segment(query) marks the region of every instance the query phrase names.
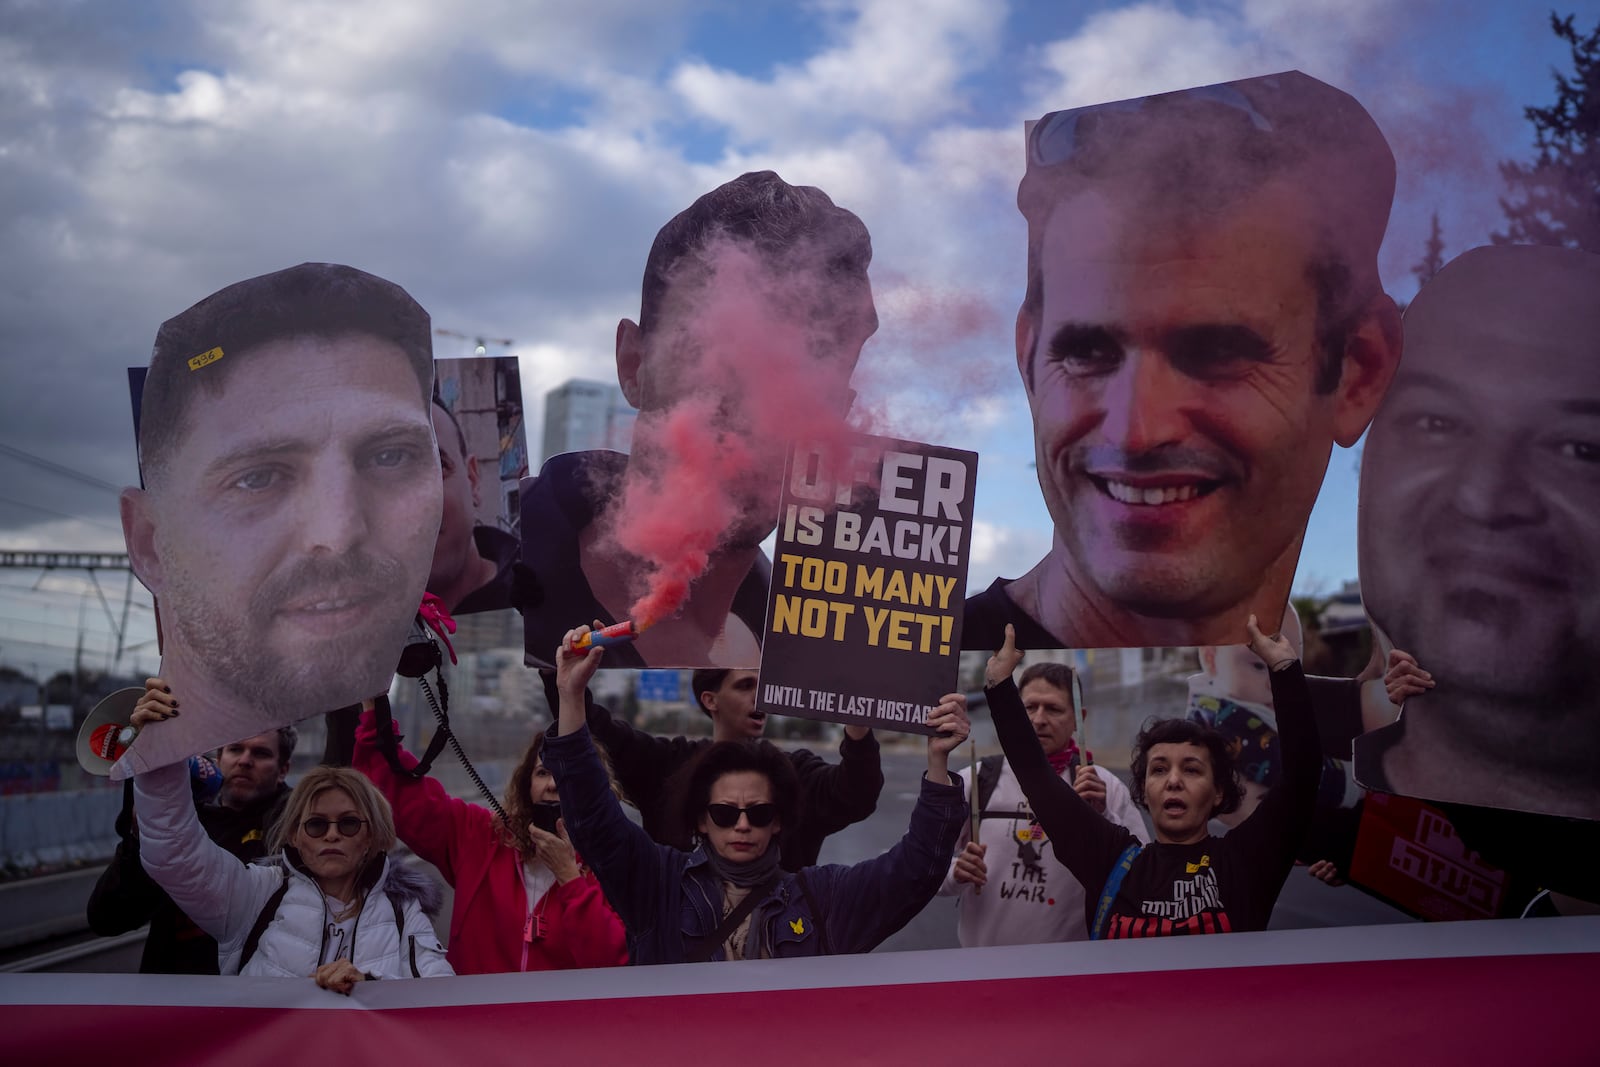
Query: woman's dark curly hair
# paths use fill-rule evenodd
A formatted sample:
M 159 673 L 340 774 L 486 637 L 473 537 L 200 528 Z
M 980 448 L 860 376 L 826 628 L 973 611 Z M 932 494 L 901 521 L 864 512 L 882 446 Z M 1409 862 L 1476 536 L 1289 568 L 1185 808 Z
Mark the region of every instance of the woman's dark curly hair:
M 1238 809 L 1243 797 L 1232 745 L 1219 731 L 1200 723 L 1180 718 L 1148 719 L 1135 740 L 1130 770 L 1133 781 L 1133 800 L 1139 807 L 1149 810 L 1144 785 L 1150 748 L 1163 743 L 1195 744 L 1208 750 L 1214 780 L 1222 790 L 1222 799 L 1212 812 L 1211 817 L 1232 812 Z
M 681 842 L 691 841 L 698 832 L 699 817 L 706 810 L 713 784 L 726 774 L 749 771 L 761 774 L 770 781 L 774 802 L 779 808 L 780 828 L 794 826 L 798 818 L 800 789 L 798 778 L 788 757 L 769 741 L 751 739 L 714 743 L 694 758 L 685 769 L 678 807 Z

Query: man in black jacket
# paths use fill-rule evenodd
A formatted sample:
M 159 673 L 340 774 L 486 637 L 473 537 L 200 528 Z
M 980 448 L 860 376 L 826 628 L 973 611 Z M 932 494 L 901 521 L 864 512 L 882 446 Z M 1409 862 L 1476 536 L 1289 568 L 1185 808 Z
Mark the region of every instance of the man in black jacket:
M 132 780 L 125 783 L 124 805 L 115 825 L 121 841 L 112 860 L 94 888 L 87 907 L 88 924 L 98 935 L 111 936 L 134 930 L 148 922 L 150 927 L 139 969 L 141 973 L 218 974 L 217 944 L 184 914 L 142 868 L 132 805 Z M 265 839 L 290 790 L 285 781 L 298 734 L 291 725 L 226 745 L 218 753 L 216 762 L 223 781 L 214 803 L 196 803 L 200 822 L 210 838 L 246 863 L 265 854 Z
M 698 706 L 713 720 L 712 738 L 662 737 L 647 733 L 614 716 L 585 692 L 587 726 L 609 757 L 617 782 L 642 815 L 643 827 L 655 841 L 683 848 L 690 844 L 677 838 L 675 798 L 683 784 L 681 770 L 715 741 L 760 738 L 767 716 L 755 708 L 756 671 L 729 669 L 704 669 L 693 672 L 692 685 Z M 868 728 L 848 726 L 840 746 L 840 762 L 833 765 L 805 748 L 786 753 L 801 784 L 800 822 L 780 835 L 782 868 L 791 872 L 817 863 L 824 838 L 872 815 L 884 782 L 878 743 Z M 559 704 L 553 672 L 542 671 L 552 709 Z

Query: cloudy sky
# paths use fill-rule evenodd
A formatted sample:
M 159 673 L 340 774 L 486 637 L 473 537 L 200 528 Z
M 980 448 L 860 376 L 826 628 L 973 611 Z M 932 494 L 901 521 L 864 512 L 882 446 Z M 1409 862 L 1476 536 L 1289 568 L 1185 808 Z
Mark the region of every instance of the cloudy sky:
M 1024 232 L 1015 208 L 1023 120 L 1048 111 L 1297 67 L 1354 93 L 1373 113 L 1396 149 L 1401 185 L 1382 265 L 1390 292 L 1407 299 L 1431 212 L 1439 211 L 1449 253 L 1483 242 L 1499 223 L 1497 159 L 1530 154 L 1522 107 L 1551 99 L 1550 68 L 1568 64 L 1540 6 L 1508 0 L 1220 0 L 1210 3 L 957 0 L 815 0 L 809 3 L 658 0 L 240 0 L 236 3 L 0 0 L 0 548 L 121 549 L 114 488 L 137 480 L 124 367 L 145 361 L 158 323 L 225 283 L 307 260 L 345 261 L 404 284 L 447 330 L 514 339 L 530 401 L 571 376 L 607 378 L 616 319 L 636 315 L 643 257 L 658 226 L 702 192 L 746 170 L 772 168 L 794 183 L 820 185 L 872 230 L 882 328 L 863 355 L 861 391 L 887 405 L 897 431 L 982 453 L 972 586 L 1027 569 L 1049 541 L 1011 349 L 1011 322 L 1023 288 Z M 0 571 L 0 663 L 50 670 L 69 662 L 83 617 L 91 665 L 105 666 L 107 612 L 80 578 Z M 1303 553 L 1297 590 L 1330 591 L 1355 575 L 1355 454 L 1336 450 Z M 129 643 L 151 641 L 149 598 L 135 596 Z M 101 579 L 110 610 L 119 611 L 123 578 Z M 1563 5 L 1593 26 L 1600 1 Z M 471 344 L 443 337 L 438 355 L 468 355 Z

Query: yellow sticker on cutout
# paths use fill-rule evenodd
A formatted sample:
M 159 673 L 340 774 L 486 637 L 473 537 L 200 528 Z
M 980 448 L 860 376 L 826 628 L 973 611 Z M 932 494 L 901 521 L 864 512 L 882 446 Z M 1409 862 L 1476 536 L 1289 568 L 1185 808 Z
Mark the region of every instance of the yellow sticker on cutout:
M 222 348 L 218 346 L 189 359 L 187 363 L 190 370 L 195 371 L 219 360 L 224 354 Z

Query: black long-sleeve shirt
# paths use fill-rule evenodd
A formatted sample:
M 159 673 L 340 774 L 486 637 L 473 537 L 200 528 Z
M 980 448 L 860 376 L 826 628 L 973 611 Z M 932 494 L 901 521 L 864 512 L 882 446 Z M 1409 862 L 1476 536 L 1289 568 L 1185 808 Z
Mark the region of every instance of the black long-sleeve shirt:
M 1248 818 L 1224 837 L 1209 837 L 1190 845 L 1151 843 L 1137 853 L 1114 898 L 1104 936 L 1112 938 L 1259 930 L 1266 927 L 1314 808 L 1322 758 L 1304 675 L 1297 663 L 1270 674 L 1283 758 L 1283 778 Z M 1103 890 L 1122 853 L 1137 840 L 1126 829 L 1101 817 L 1052 771 L 1030 725 L 1014 683 L 1009 678 L 986 691 L 992 716 L 1004 752 L 1058 858 L 1086 888 L 1086 921 L 1092 926 Z

